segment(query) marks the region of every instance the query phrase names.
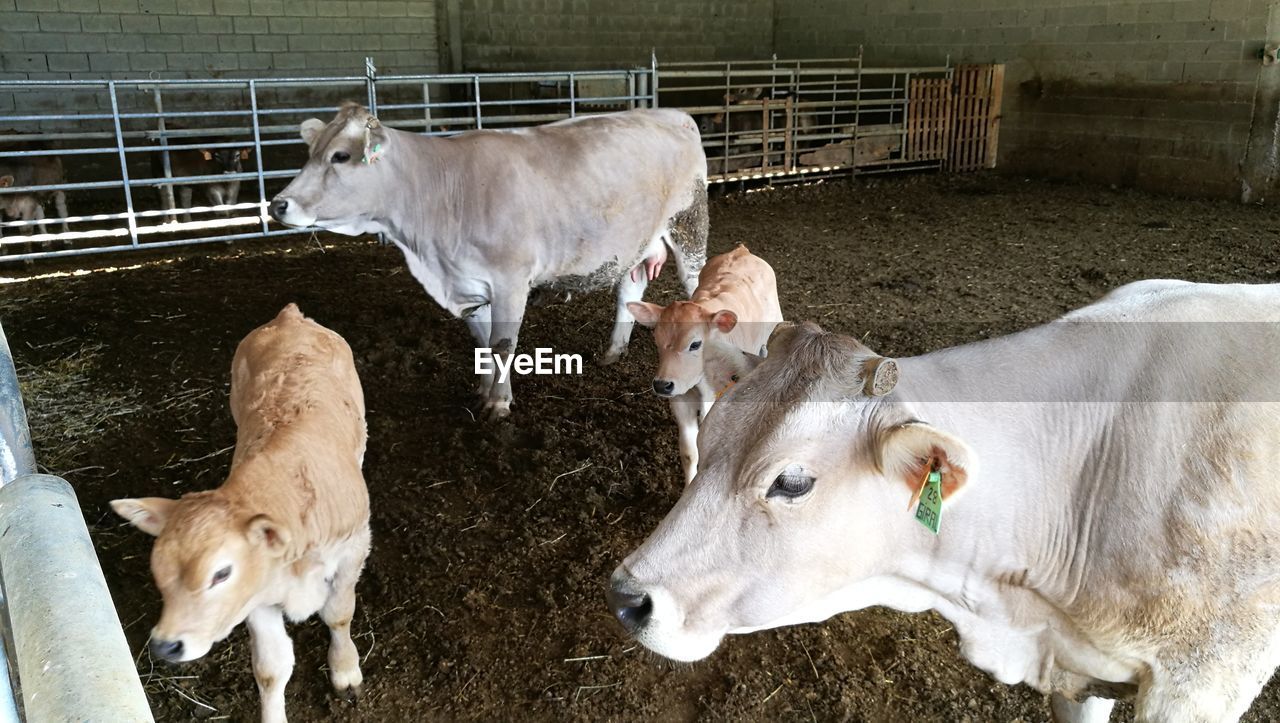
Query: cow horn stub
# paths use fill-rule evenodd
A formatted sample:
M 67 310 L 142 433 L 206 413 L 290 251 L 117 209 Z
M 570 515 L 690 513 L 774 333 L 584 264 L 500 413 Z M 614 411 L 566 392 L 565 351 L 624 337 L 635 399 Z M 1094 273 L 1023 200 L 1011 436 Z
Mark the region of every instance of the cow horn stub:
M 376 117 L 370 116 L 366 123 L 366 129 L 376 129 L 380 128 L 380 121 Z
M 882 357 L 873 357 L 863 362 L 863 391 L 866 396 L 873 397 L 882 397 L 888 395 L 896 386 L 899 379 L 899 367 L 894 359 Z

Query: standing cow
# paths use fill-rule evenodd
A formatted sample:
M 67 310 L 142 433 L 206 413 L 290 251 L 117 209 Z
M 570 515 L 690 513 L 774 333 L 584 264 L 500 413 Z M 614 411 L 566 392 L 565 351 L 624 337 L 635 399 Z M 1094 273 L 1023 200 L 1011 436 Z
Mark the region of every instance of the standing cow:
M 328 125 L 315 118 L 302 123 L 301 134 L 311 153 L 300 174 L 271 202 L 270 215 L 289 226 L 315 226 L 341 234 L 383 233 L 401 248 L 412 273 L 437 303 L 466 322 L 477 344 L 507 358 L 514 353 L 530 290 L 545 286 L 581 290 L 617 286 L 616 320 L 604 363 L 616 361 L 625 351 L 635 322 L 625 304 L 638 300 L 670 254 L 687 292 L 692 293 L 704 261 L 707 232 L 706 164 L 696 123 L 685 113 L 667 109 L 647 109 L 575 118 L 529 129 L 469 132 L 446 138 L 421 136 L 387 127 L 358 104 L 346 104 Z M 485 410 L 492 419 L 508 415 L 512 401 L 511 382 L 490 374 L 480 383 Z
M 1132 284 L 1062 320 L 1014 335 L 896 361 L 878 356 L 852 338 L 824 332 L 814 325 L 779 327 L 766 360 L 714 407 L 701 432 L 702 467 L 671 513 L 614 574 L 609 596 L 615 614 L 642 644 L 663 655 L 688 662 L 712 654 L 724 635 L 819 620 L 877 604 L 909 612 L 935 609 L 955 625 L 964 657 L 1005 684 L 1026 683 L 1052 696 L 1057 721 L 1101 723 L 1117 697 L 1133 697 L 1138 721 L 1225 721 L 1240 718 L 1280 661 L 1280 285 L 1213 285 L 1150 280 Z
M 254 675 L 259 688 L 263 723 L 285 723 L 285 688 L 294 667 L 294 653 L 283 618 L 300 621 L 318 612 L 330 631 L 328 659 L 330 680 L 340 695 L 357 696 L 363 680 L 358 653 L 350 635 L 357 581 L 370 548 L 369 503 L 361 468 L 366 442 L 363 395 L 349 346 L 337 334 L 304 317 L 292 303 L 272 321 L 256 329 L 239 344 L 232 364 L 231 411 L 237 425 L 236 446 L 228 479 L 217 490 L 189 493 L 178 500 L 151 498 L 113 500 L 112 509 L 142 531 L 157 537 L 150 563 L 165 606 L 149 640 L 154 655 L 170 662 L 195 661 L 243 621 L 249 627 Z
M 668 399 L 679 430 L 679 446 L 686 484 L 695 477 L 698 464 L 697 436 L 700 416 L 705 419 L 715 401 L 757 364 L 774 327 L 783 320 L 773 268 L 741 244 L 732 251 L 711 258 L 701 272 L 698 286 L 688 301 L 677 301 L 665 307 L 646 302 L 633 302 L 627 305 L 640 324 L 652 328 L 660 362 L 651 386 L 656 394 Z

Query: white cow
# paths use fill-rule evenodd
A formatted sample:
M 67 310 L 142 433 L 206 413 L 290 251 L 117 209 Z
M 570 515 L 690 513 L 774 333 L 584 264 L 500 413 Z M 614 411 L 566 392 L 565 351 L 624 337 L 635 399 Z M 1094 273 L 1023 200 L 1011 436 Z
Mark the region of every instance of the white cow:
M 713 408 L 700 433 L 701 470 L 671 513 L 615 573 L 609 596 L 616 615 L 648 648 L 673 659 L 694 660 L 711 654 L 726 635 L 813 621 L 876 604 L 904 611 L 936 610 L 955 625 L 964 657 L 1002 682 L 1027 684 L 1052 695 L 1058 721 L 1106 721 L 1114 698 L 1133 697 L 1140 721 L 1224 721 L 1240 717 L 1280 662 L 1280 286 L 1206 285 L 1172 281 L 1134 283 L 1062 320 L 1010 336 L 900 360 L 882 359 L 852 338 L 826 333 L 814 325 L 778 328 L 765 361 Z M 922 493 L 941 497 L 941 528 L 936 536 L 910 511 Z
M 389 128 L 357 104 L 347 104 L 328 125 L 315 118 L 302 124 L 302 136 L 310 147 L 310 161 L 270 205 L 271 215 L 286 225 L 320 227 L 341 234 L 384 233 L 402 249 L 411 272 L 438 304 L 467 322 L 477 344 L 507 359 L 514 354 L 530 290 L 548 287 L 580 291 L 613 286 L 617 288 L 616 322 L 604 362 L 611 363 L 624 354 L 635 322 L 625 304 L 639 300 L 670 254 L 687 292 L 691 294 L 704 261 L 707 234 L 706 165 L 697 126 L 686 113 L 669 109 L 647 109 L 576 118 L 533 128 L 504 131 L 474 131 L 447 138 L 431 138 Z M 483 379 L 480 391 L 490 418 L 508 415 L 512 399 L 510 381 L 491 375 Z

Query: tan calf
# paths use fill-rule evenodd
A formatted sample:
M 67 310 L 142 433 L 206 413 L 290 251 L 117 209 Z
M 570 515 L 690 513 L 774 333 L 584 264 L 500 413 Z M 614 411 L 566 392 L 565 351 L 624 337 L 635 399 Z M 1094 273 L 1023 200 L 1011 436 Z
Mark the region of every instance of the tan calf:
M 783 320 L 772 267 L 741 244 L 733 251 L 711 258 L 700 273 L 699 284 L 689 301 L 677 301 L 665 308 L 648 302 L 632 302 L 627 306 L 639 323 L 654 329 L 660 364 L 652 386 L 656 394 L 668 398 L 679 428 L 681 457 L 687 483 L 696 475 L 698 459 L 697 440 L 699 413 L 704 419 L 718 396 L 760 361 L 773 328 Z
M 236 447 L 228 480 L 216 490 L 190 493 L 177 500 L 158 498 L 113 500 L 112 508 L 139 529 L 157 537 L 151 557 L 152 571 L 164 602 L 160 620 L 151 631 L 152 653 L 173 663 L 198 659 L 244 620 L 251 634 L 253 667 L 260 693 L 263 721 L 285 721 L 285 688 L 295 661 L 283 616 L 299 622 L 318 611 L 331 632 L 328 660 L 332 684 L 341 695 L 357 695 L 362 681 L 357 651 L 350 637 L 356 583 L 370 547 L 368 496 L 361 469 L 366 440 L 363 396 L 350 349 L 341 337 L 307 318 L 291 303 L 271 322 L 253 331 L 237 348 L 232 368 L 231 409 L 238 427 Z

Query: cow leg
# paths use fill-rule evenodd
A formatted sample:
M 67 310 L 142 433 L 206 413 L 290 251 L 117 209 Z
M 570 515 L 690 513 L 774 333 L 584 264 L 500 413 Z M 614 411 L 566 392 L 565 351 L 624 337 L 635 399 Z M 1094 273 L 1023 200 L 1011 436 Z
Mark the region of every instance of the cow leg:
M 66 197 L 65 192 L 60 190 L 54 192 L 53 196 L 56 208 L 61 219 L 61 230 L 64 234 L 69 231 L 68 224 L 66 220 L 69 214 L 67 208 Z
M 190 209 L 192 205 L 193 193 L 192 187 L 188 186 L 183 186 L 179 188 L 179 194 L 181 205 L 183 209 L 183 221 L 190 222 L 191 218 Z
M 684 251 L 670 239 L 670 235 L 663 237 L 668 246 L 679 279 L 688 296 L 692 296 L 698 285 L 698 278 L 705 259 L 694 259 L 687 257 Z
M 331 636 L 328 657 L 331 681 L 336 692 L 342 697 L 353 699 L 360 695 L 363 678 L 359 665 L 359 656 L 350 634 L 350 627 L 355 608 L 356 598 L 355 587 L 369 549 L 366 541 L 360 553 L 347 559 L 339 566 L 331 583 L 331 593 L 320 612 L 321 618 L 329 628 Z
M 225 202 L 224 193 L 224 188 L 222 184 L 213 184 L 207 187 L 206 194 L 210 206 L 217 206 L 221 205 Z M 222 210 L 217 212 L 219 216 L 224 217 L 230 216 L 227 210 Z
M 642 273 L 635 278 L 630 274 L 624 275 L 617 287 L 615 323 L 613 329 L 609 346 L 599 363 L 607 366 L 619 360 L 627 351 L 628 343 L 634 327 L 635 319 L 627 308 L 627 303 L 641 301 L 648 282 L 646 275 Z
M 1081 702 L 1075 702 L 1055 692 L 1051 698 L 1051 710 L 1054 723 L 1108 723 L 1115 701 L 1096 697 L 1090 697 Z
M 251 611 L 246 621 L 251 638 L 252 666 L 260 694 L 261 716 L 262 723 L 286 723 L 285 688 L 294 668 L 294 656 L 292 643 L 286 631 L 282 610 L 276 606 L 263 606 Z
M 241 182 L 239 181 L 231 181 L 226 184 L 225 203 L 232 205 L 236 204 L 238 200 L 238 195 Z
M 491 307 L 487 303 L 463 318 L 473 338 L 477 348 L 488 347 L 491 330 Z M 477 393 L 478 399 L 487 400 L 495 375 L 491 373 L 479 375 Z
M 45 217 L 43 206 L 40 202 L 33 197 L 32 200 L 30 214 L 27 220 L 35 219 L 38 223 L 39 230 L 41 234 L 48 234 L 47 226 L 44 221 Z M 24 227 L 24 233 L 28 235 L 32 234 L 34 229 L 31 225 Z
M 176 221 L 176 215 L 175 211 L 176 205 L 174 187 L 171 183 L 159 186 L 159 192 L 162 208 L 170 212 L 165 218 L 165 222 Z
M 490 330 L 489 345 L 496 362 L 498 358 L 502 358 L 504 365 L 509 365 L 518 345 L 518 336 L 527 302 L 528 288 L 527 283 L 514 293 L 508 291 L 505 296 L 499 293 L 490 305 Z M 515 370 L 511 370 L 505 380 L 495 373 L 484 404 L 485 416 L 492 421 L 509 416 L 512 402 L 512 377 Z
M 697 443 L 698 428 L 699 423 L 698 416 L 701 404 L 699 392 L 696 388 L 670 400 L 669 404 L 678 427 L 680 456 L 686 485 L 690 483 L 696 475 L 699 461 Z

